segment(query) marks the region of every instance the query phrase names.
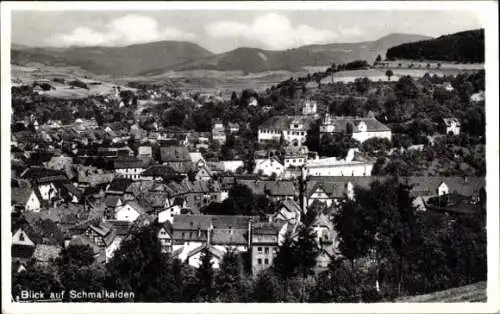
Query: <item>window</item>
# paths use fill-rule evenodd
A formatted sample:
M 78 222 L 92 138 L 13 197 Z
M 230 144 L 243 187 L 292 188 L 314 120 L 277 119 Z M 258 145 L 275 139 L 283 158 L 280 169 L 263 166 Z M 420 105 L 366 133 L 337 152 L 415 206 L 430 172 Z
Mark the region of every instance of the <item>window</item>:
M 19 239 L 21 241 L 25 241 L 24 234 L 23 232 L 20 232 Z
M 258 247 L 258 249 L 257 249 L 260 254 L 262 251 L 262 247 Z
M 269 249 L 267 246 L 265 249 L 265 253 L 268 254 L 269 253 Z
M 258 258 L 260 259 L 257 259 L 258 265 L 262 265 L 262 259 Z
M 264 261 L 264 262 L 267 266 L 269 264 L 269 260 L 266 258 Z

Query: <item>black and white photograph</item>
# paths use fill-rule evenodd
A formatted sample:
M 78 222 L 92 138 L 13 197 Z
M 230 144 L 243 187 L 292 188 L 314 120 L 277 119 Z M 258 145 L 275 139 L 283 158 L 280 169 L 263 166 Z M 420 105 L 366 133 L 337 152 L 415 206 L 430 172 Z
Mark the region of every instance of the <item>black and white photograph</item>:
M 205 2 L 74 2 L 2 2 L 2 312 L 64 313 L 151 312 L 336 312 L 410 312 L 414 311 L 497 312 L 499 306 L 498 51 L 498 3 L 493 1 L 457 2 Z

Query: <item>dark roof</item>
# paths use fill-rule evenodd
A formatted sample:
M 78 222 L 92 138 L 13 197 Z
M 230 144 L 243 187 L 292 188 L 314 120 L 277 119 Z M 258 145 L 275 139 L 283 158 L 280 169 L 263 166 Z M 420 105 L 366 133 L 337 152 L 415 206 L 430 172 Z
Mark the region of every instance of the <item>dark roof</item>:
M 34 180 L 37 183 L 41 183 L 57 181 L 62 181 L 67 180 L 66 174 L 62 171 L 44 168 L 42 167 L 34 166 L 27 169 L 21 174 L 21 178 Z
M 114 208 L 117 204 L 118 200 L 122 199 L 121 198 L 121 196 L 115 195 L 106 195 L 106 196 L 104 199 L 104 205 L 105 203 L 106 207 L 110 207 Z
M 140 168 L 146 168 L 148 164 L 148 163 L 143 160 L 138 159 L 134 158 L 120 158 L 114 161 L 114 168 L 117 169 L 121 169 Z
M 30 259 L 32 257 L 36 247 L 35 246 L 27 245 L 12 245 L 11 248 L 11 254 L 12 258 L 26 259 Z
M 174 162 L 191 161 L 188 150 L 185 147 L 181 146 L 169 146 L 165 147 L 161 147 L 160 149 L 161 159 L 162 162 Z
M 83 196 L 84 192 L 81 190 L 77 188 L 72 184 L 70 183 L 65 183 L 67 184 L 63 184 L 63 186 L 66 190 L 68 192 L 80 198 Z
M 110 220 L 106 220 L 106 223 L 110 225 L 115 232 L 117 236 L 124 236 L 128 235 L 131 229 L 133 224 L 132 223 L 128 221 Z
M 255 195 L 263 195 L 267 193 L 272 196 L 293 196 L 297 194 L 297 190 L 296 189 L 293 181 L 271 181 L 251 179 L 236 179 L 236 183 L 244 185 L 251 189 Z
M 33 189 L 29 188 L 30 187 L 26 187 L 24 188 L 12 188 L 11 191 L 11 201 L 13 204 L 26 205 L 27 201 L 29 200 L 29 198 L 33 192 Z
M 335 127 L 335 132 L 344 131 L 347 129 L 347 124 L 350 123 L 353 127 L 353 133 L 358 132 L 357 128 L 360 122 L 364 122 L 366 125 L 366 131 L 371 132 L 390 131 L 390 129 L 386 126 L 374 118 L 361 117 L 343 116 L 338 117 L 333 117 L 332 123 Z
M 195 165 L 194 164 L 190 159 L 189 161 L 171 162 L 167 162 L 167 165 L 171 167 L 176 173 L 187 173 L 190 171 L 195 169 Z
M 288 211 L 293 212 L 301 212 L 300 206 L 293 200 L 290 200 L 288 199 L 281 202 L 282 207 L 283 205 Z
M 229 215 L 173 215 L 173 230 L 196 230 L 199 228 L 205 230 L 211 227 L 219 229 L 244 229 L 248 228 L 248 224 L 249 220 L 257 221 L 259 217 L 255 216 Z
M 120 192 L 124 193 L 133 181 L 131 179 L 125 178 L 114 178 L 111 182 L 107 190 L 108 191 L 116 192 Z
M 479 214 L 482 210 L 479 205 L 472 202 L 471 198 L 469 197 L 453 193 L 444 196 L 431 198 L 425 204 L 427 209 L 439 212 L 446 212 L 458 214 Z M 440 200 L 446 201 L 442 205 L 438 205 L 438 203 L 432 201 L 438 201 Z
M 170 165 L 153 165 L 149 167 L 142 173 L 142 176 L 160 177 L 165 178 L 171 178 L 179 176 L 179 173 L 174 170 Z
M 215 245 L 219 244 L 220 245 L 244 245 L 248 243 L 248 229 L 220 229 L 216 228 L 211 232 L 211 236 L 210 243 Z
M 304 124 L 304 129 L 308 129 L 309 125 L 314 122 L 314 117 L 308 116 L 303 116 L 297 115 L 299 116 L 273 116 L 271 117 L 259 126 L 259 129 L 266 129 L 283 130 L 288 129 L 290 124 L 294 121 Z
M 58 258 L 62 248 L 60 245 L 52 245 L 40 244 L 42 245 L 37 245 L 34 251 L 33 257 L 39 262 L 48 262 L 51 260 Z

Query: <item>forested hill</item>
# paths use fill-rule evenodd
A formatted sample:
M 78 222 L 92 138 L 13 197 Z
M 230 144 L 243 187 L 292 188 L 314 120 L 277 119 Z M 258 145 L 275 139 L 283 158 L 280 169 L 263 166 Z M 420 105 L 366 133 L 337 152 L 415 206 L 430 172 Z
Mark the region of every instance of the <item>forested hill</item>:
M 476 30 L 466 31 L 448 35 L 444 35 L 434 39 L 402 44 L 391 48 L 387 52 L 386 57 L 390 60 L 398 59 L 419 60 L 428 60 L 449 61 L 467 63 L 480 63 L 484 62 L 484 29 L 478 29 Z

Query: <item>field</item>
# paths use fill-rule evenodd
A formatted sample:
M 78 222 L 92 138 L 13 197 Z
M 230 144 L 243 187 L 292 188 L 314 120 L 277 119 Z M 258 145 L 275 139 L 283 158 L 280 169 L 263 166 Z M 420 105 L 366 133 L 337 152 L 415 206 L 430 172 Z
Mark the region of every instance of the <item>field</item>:
M 478 282 L 478 283 L 436 292 L 428 294 L 411 297 L 402 298 L 395 300 L 398 302 L 441 302 L 445 303 L 454 302 L 487 302 L 486 287 L 486 282 Z
M 112 93 L 115 85 L 125 86 L 129 82 L 142 82 L 162 84 L 186 90 L 195 91 L 202 93 L 217 93 L 226 98 L 230 96 L 233 91 L 239 92 L 244 89 L 251 89 L 262 91 L 291 77 L 305 76 L 316 71 L 323 71 L 328 67 L 305 67 L 301 72 L 279 71 L 273 71 L 245 74 L 241 71 L 219 71 L 211 70 L 173 71 L 154 76 L 139 76 L 114 79 L 104 75 L 96 75 L 75 67 L 54 67 L 35 64 L 28 66 L 22 66 L 12 65 L 12 82 L 19 84 L 30 84 L 34 81 L 44 79 L 62 78 L 66 80 L 79 79 L 83 80 L 88 79 L 99 81 L 101 85 L 92 85 L 89 90 L 76 88 L 72 89 L 65 85 L 56 83 L 52 83 L 56 89 L 45 93 L 50 96 L 65 98 L 83 98 L 91 95 Z M 379 68 L 337 72 L 333 74 L 333 81 L 346 83 L 355 81 L 355 79 L 366 77 L 373 81 L 389 81 L 385 73 L 389 67 L 394 73 L 390 80 L 397 81 L 401 76 L 408 75 L 415 77 L 421 77 L 428 73 L 439 76 L 448 75 L 455 75 L 461 72 L 473 71 L 483 68 L 483 64 L 460 64 L 442 63 L 438 70 L 433 63 L 430 69 L 426 69 L 427 62 L 402 61 L 388 61 L 385 68 Z M 322 80 L 322 84 L 328 84 L 332 82 L 332 78 L 329 76 Z M 410 62 L 414 64 L 413 69 L 408 68 Z
M 51 85 L 56 89 L 43 92 L 44 95 L 57 98 L 85 98 L 91 95 L 107 95 L 113 93 L 113 86 L 120 85 L 119 82 L 113 81 L 106 76 L 98 76 L 84 71 L 79 68 L 69 67 L 54 67 L 42 65 L 24 66 L 11 65 L 11 80 L 14 85 L 32 85 L 34 81 L 43 80 L 49 80 Z M 89 79 L 99 82 L 99 85 L 88 85 L 90 89 L 72 88 L 68 85 L 52 81 L 55 78 L 61 78 L 67 81 L 74 80 L 89 81 Z M 124 86 L 120 86 L 122 90 L 131 89 Z

